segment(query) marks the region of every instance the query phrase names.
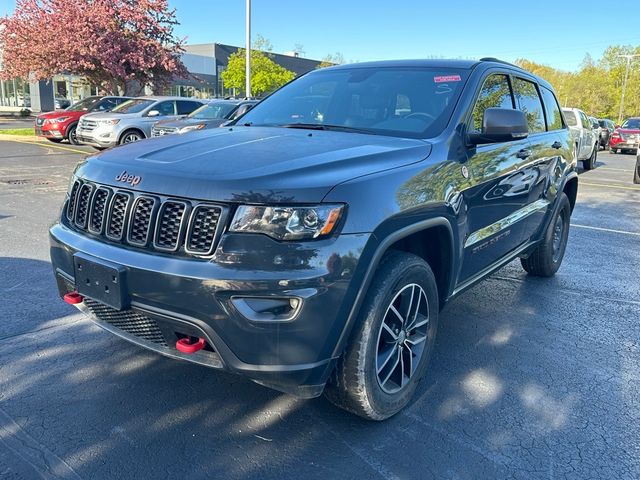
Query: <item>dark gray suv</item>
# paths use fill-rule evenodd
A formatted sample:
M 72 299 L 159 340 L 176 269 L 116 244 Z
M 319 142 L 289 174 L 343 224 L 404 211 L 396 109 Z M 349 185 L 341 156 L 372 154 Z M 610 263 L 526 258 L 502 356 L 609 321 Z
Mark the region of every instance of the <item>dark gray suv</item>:
M 520 68 L 491 58 L 478 61 L 391 61 L 323 68 L 302 76 L 262 101 L 232 126 L 135 143 L 91 157 L 76 167 L 59 222 L 51 228 L 51 256 L 61 296 L 88 314 L 101 327 L 132 342 L 165 355 L 241 374 L 263 385 L 308 398 L 324 393 L 336 404 L 368 419 L 383 420 L 406 406 L 427 371 L 441 308 L 451 299 L 517 257 L 531 275 L 551 276 L 559 269 L 565 250 L 578 182 L 574 147 L 551 85 Z

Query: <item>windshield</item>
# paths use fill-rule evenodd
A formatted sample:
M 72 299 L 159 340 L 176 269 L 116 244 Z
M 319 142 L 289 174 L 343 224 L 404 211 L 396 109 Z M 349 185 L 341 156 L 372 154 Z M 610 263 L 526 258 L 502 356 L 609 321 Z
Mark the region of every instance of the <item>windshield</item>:
M 117 113 L 122 113 L 127 114 L 134 113 L 138 113 L 142 111 L 155 102 L 153 100 L 145 99 L 133 99 L 125 102 L 113 109 L 112 112 Z
M 640 119 L 636 118 L 631 118 L 633 119 L 628 119 L 624 121 L 621 127 L 621 128 L 626 129 L 640 129 Z
M 190 118 L 206 120 L 211 119 L 224 119 L 236 108 L 236 104 L 225 102 L 212 102 L 214 103 L 207 104 L 195 110 L 187 117 Z
M 242 117 L 241 125 L 332 129 L 393 136 L 420 138 L 436 136 L 445 128 L 468 75 L 467 70 L 409 67 L 371 67 L 318 70 L 303 76 L 280 89 L 257 105 Z
M 577 121 L 575 113 L 572 111 L 568 111 L 564 110 L 563 112 L 567 123 L 570 126 L 577 126 Z
M 67 108 L 67 111 L 87 111 L 91 109 L 96 103 L 100 101 L 100 97 L 89 97 L 76 103 Z

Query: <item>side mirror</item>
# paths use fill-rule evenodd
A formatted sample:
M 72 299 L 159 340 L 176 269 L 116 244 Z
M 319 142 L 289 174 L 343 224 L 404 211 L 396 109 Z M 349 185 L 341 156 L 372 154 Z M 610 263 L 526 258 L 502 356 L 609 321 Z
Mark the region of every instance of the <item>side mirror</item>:
M 505 142 L 526 138 L 528 135 L 528 123 L 525 114 L 520 110 L 497 108 L 487 108 L 484 113 L 482 132 L 469 134 L 469 142 L 474 145 Z
M 161 113 L 157 110 L 150 110 L 147 114 L 148 117 L 153 117 L 161 115 L 159 114 Z

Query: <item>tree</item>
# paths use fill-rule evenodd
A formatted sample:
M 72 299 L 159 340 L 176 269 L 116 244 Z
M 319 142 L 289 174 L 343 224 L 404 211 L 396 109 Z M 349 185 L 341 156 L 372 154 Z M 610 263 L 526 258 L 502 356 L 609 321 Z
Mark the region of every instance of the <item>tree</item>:
M 3 52 L 2 67 L 0 78 L 19 78 L 47 79 L 57 74 L 68 73 L 86 77 L 90 83 L 111 94 L 139 94 L 146 85 L 151 85 L 156 90 L 164 89 L 175 77 L 188 77 L 188 71 L 179 58 L 183 51 L 184 39 L 177 39 L 173 34 L 173 28 L 177 23 L 174 10 L 168 9 L 168 0 L 18 0 L 13 16 L 0 19 L 0 48 Z
M 251 90 L 254 95 L 259 96 L 264 93 L 272 91 L 276 89 L 295 78 L 295 74 L 274 62 L 267 53 L 257 50 L 251 49 Z M 230 89 L 235 89 L 244 94 L 245 88 L 245 79 L 246 53 L 245 49 L 240 49 L 229 57 L 227 68 L 220 74 L 225 88 Z
M 344 64 L 345 62 L 344 56 L 339 52 L 334 53 L 336 54 L 327 54 L 323 59 L 317 68 L 323 68 L 335 65 Z

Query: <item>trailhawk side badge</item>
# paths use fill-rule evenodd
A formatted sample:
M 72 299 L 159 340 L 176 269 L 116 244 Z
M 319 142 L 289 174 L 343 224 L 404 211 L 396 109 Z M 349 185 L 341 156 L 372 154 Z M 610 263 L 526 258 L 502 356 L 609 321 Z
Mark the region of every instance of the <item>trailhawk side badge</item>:
M 142 182 L 142 177 L 136 175 L 128 174 L 126 170 L 121 173 L 115 177 L 116 182 L 117 181 L 132 184 L 130 185 L 134 187 L 137 185 Z

